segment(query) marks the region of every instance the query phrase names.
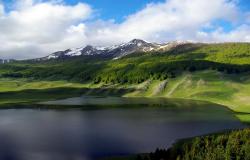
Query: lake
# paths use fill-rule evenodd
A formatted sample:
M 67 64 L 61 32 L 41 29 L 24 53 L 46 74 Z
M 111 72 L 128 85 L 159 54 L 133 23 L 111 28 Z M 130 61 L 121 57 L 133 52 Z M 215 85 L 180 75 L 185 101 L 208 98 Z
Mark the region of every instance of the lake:
M 45 102 L 44 105 L 64 105 L 68 108 L 72 106 L 79 106 L 79 109 L 67 109 L 60 110 L 50 109 L 6 109 L 0 110 L 0 159 L 9 160 L 89 160 L 111 156 L 150 152 L 158 148 L 167 148 L 178 139 L 196 136 L 231 129 L 241 128 L 246 127 L 240 123 L 228 109 L 221 106 L 209 103 L 195 101 L 181 100 L 172 100 L 157 98 L 153 99 L 141 98 L 126 98 L 104 97 L 80 97 L 56 101 Z

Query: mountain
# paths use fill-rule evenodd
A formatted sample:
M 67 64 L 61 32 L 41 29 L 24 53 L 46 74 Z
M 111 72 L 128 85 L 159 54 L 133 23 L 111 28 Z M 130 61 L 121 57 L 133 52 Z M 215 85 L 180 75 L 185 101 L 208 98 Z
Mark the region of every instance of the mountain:
M 151 43 L 138 39 L 134 39 L 127 43 L 123 43 L 123 44 L 106 47 L 96 47 L 89 45 L 86 46 L 81 48 L 68 49 L 64 51 L 61 51 L 55 52 L 45 57 L 36 59 L 37 60 L 47 60 L 51 59 L 64 58 L 87 55 L 88 56 L 97 56 L 108 57 L 114 59 L 118 59 L 132 53 L 139 52 L 160 51 L 165 51 L 170 49 L 179 45 L 185 44 L 188 42 L 176 42 L 178 41 L 168 43 L 166 44 L 161 44 Z
M 77 56 L 85 56 L 83 55 L 92 56 L 100 56 L 109 57 L 115 59 L 128 55 L 135 52 L 147 52 L 155 49 L 159 47 L 159 45 L 151 43 L 149 43 L 139 39 L 135 39 L 131 41 L 130 42 L 112 46 L 106 47 L 96 47 L 89 45 L 86 46 L 81 48 L 68 49 L 64 51 L 59 51 L 51 54 L 45 57 L 36 59 L 37 60 L 46 60 L 60 58 L 65 58 Z
M 106 58 L 111 59 L 118 59 L 125 56 L 138 52 L 165 52 L 174 49 L 185 49 L 181 46 L 188 47 L 194 47 L 192 46 L 196 44 L 186 41 L 174 41 L 163 44 L 151 43 L 138 39 L 134 39 L 126 43 L 123 43 L 119 45 L 115 45 L 106 47 L 99 47 L 88 45 L 84 47 L 77 48 L 73 48 L 62 51 L 58 51 L 41 58 L 29 59 L 23 61 L 28 61 L 35 62 L 44 61 L 54 59 L 66 59 L 71 57 L 90 56 L 97 56 Z M 22 61 L 24 60 L 4 59 L 0 59 L 0 64 L 3 64 L 15 61 Z

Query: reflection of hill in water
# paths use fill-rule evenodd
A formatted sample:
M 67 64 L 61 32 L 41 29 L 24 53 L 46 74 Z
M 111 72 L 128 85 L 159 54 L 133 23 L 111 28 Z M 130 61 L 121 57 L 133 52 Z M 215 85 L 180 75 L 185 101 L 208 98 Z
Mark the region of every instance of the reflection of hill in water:
M 182 119 L 190 115 L 196 115 L 192 118 L 199 118 L 204 120 L 209 119 L 209 120 L 234 119 L 232 112 L 228 108 L 221 106 L 217 104 L 209 103 L 201 101 L 188 100 L 178 99 L 156 98 L 148 98 L 138 97 L 134 98 L 116 97 L 93 97 L 83 96 L 81 97 L 71 98 L 60 100 L 46 102 L 40 103 L 46 105 L 68 106 L 72 106 L 85 107 L 89 109 L 102 108 L 114 108 L 112 107 L 121 108 L 139 108 L 144 107 L 144 109 L 151 109 L 160 108 L 166 110 L 172 114 L 178 113 L 180 119 Z

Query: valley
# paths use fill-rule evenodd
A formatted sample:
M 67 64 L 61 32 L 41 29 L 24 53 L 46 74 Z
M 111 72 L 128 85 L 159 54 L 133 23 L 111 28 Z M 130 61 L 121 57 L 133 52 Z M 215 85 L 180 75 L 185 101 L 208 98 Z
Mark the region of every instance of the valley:
M 231 120 L 224 119 L 220 111 L 217 115 L 216 108 L 223 108 L 232 114 L 233 119 L 238 123 L 245 125 L 250 123 L 250 45 L 247 43 L 228 43 L 212 44 L 192 43 L 188 42 L 182 43 L 169 43 L 166 48 L 164 44 L 157 49 L 151 50 L 135 49 L 142 46 L 144 41 L 140 40 L 129 42 L 120 46 L 129 46 L 129 52 L 123 50 L 119 50 L 119 55 L 123 55 L 117 57 L 104 55 L 104 53 L 94 52 L 90 53 L 84 48 L 79 53 L 79 50 L 74 50 L 68 51 L 73 54 L 69 56 L 66 52 L 57 52 L 58 57 L 52 56 L 48 56 L 54 58 L 42 58 L 18 61 L 16 60 L 8 63 L 0 64 L 0 108 L 4 110 L 13 108 L 18 109 L 49 109 L 55 109 L 58 111 L 66 109 L 82 109 L 84 113 L 90 110 L 106 110 L 109 112 L 118 109 L 142 109 L 141 107 L 153 109 L 154 111 L 160 109 L 167 110 L 171 108 L 177 113 L 178 120 L 176 122 L 180 121 L 184 124 L 189 120 L 196 116 L 202 119 L 194 119 L 198 124 L 204 121 L 207 122 L 209 116 L 209 126 L 216 123 L 221 122 L 221 126 L 225 126 L 227 122 L 231 124 Z M 189 137 L 221 131 L 220 129 L 188 135 Z M 206 116 L 202 106 L 208 106 L 210 115 Z M 239 129 L 243 126 L 232 127 L 223 129 Z M 134 52 L 131 51 L 131 42 L 134 42 L 132 48 Z M 139 153 L 150 150 L 138 150 Z M 182 117 L 182 112 L 189 115 Z M 146 46 L 151 46 L 149 43 L 145 42 Z M 242 131 L 242 134 L 249 133 L 246 131 Z M 147 117 L 153 113 L 146 113 Z M 142 143 L 147 141 L 147 139 L 143 139 Z M 213 107 L 215 112 L 210 112 Z M 55 123 L 54 119 L 49 123 Z M 165 143 L 174 144 L 169 141 Z M 189 113 L 194 115 L 190 117 Z
M 246 0 L 122 0 L 0 0 L 0 160 L 250 160 L 250 3 Z
M 250 78 L 249 74 L 250 70 L 250 45 L 247 43 L 229 43 L 211 44 L 191 43 L 187 42 L 183 43 L 178 43 L 174 42 L 168 44 L 169 48 L 159 51 L 135 52 L 118 59 L 99 57 L 96 55 L 91 55 L 75 56 L 64 59 L 60 58 L 50 60 L 36 61 L 16 61 L 5 64 L 0 64 L 0 90 L 1 94 L 7 93 L 14 96 L 1 96 L 1 104 L 21 102 L 37 102 L 41 100 L 46 100 L 46 91 L 48 91 L 48 100 L 86 95 L 118 96 L 129 97 L 157 97 L 190 99 L 207 101 L 227 106 L 233 111 L 241 113 L 249 113 L 249 96 Z M 141 40 L 133 40 L 125 44 L 121 44 L 122 47 L 131 45 L 141 47 L 143 43 L 146 47 L 155 45 Z M 30 98 L 29 91 L 33 94 L 32 98 L 15 99 L 16 96 L 23 94 Z M 41 92 L 44 96 L 38 96 Z M 61 94 L 52 94 L 54 92 Z

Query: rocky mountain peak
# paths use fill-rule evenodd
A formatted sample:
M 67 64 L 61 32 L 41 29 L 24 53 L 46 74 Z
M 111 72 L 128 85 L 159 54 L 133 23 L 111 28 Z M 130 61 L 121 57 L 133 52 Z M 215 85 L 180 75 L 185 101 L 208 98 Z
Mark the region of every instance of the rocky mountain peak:
M 108 57 L 113 59 L 117 59 L 136 52 L 140 52 L 161 51 L 165 51 L 169 49 L 177 46 L 181 44 L 180 42 L 175 42 L 171 43 L 171 42 L 164 44 L 160 44 L 150 43 L 140 39 L 134 39 L 130 41 L 129 42 L 118 45 L 111 46 L 105 47 L 97 47 L 89 45 L 85 46 L 86 47 L 69 49 L 62 51 L 55 52 L 46 57 L 38 59 L 36 60 L 44 60 L 60 58 L 66 58 L 76 56 L 99 56 Z
M 131 44 L 135 44 L 141 46 L 139 45 L 145 44 L 149 44 L 143 40 L 139 39 L 134 39 L 129 42 Z

